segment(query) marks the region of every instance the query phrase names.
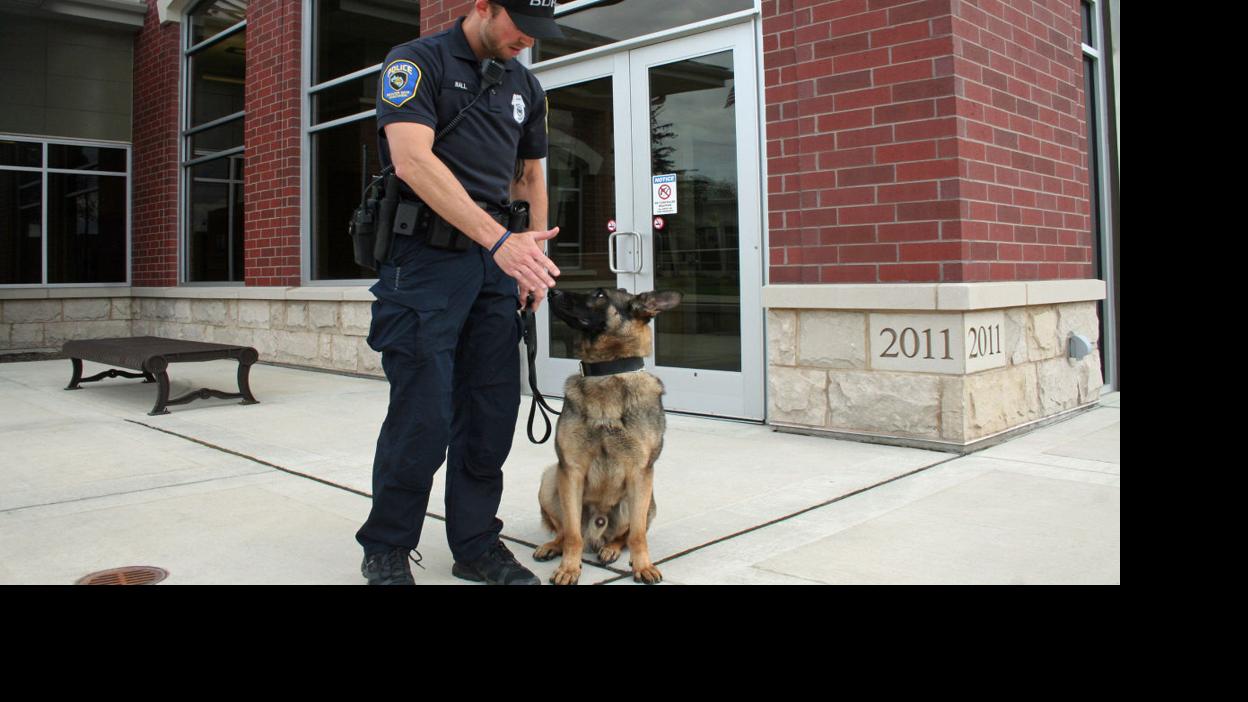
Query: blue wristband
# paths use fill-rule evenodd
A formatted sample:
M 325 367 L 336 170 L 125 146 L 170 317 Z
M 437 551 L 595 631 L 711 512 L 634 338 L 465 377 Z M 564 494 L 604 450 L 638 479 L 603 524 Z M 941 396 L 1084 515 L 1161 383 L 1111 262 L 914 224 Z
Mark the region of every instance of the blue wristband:
M 507 239 L 512 233 L 511 230 L 507 230 L 503 236 L 498 240 L 490 251 L 492 257 L 495 253 Z

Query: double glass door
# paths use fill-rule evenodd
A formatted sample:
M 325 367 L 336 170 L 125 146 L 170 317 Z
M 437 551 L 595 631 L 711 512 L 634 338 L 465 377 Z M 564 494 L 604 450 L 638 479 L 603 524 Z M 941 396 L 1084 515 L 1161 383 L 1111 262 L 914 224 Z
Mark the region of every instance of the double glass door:
M 547 250 L 562 272 L 557 286 L 569 292 L 618 287 L 634 292 L 673 290 L 683 293 L 682 304 L 654 319 L 654 347 L 646 365 L 666 385 L 665 407 L 678 411 L 752 419 L 763 418 L 762 278 L 758 116 L 754 34 L 748 23 L 536 72 L 548 96 L 549 155 L 546 166 L 549 192 L 549 225 L 562 228 Z M 542 306 L 539 375 L 552 394 L 559 394 L 563 378 L 579 371 L 571 346 L 571 332 Z

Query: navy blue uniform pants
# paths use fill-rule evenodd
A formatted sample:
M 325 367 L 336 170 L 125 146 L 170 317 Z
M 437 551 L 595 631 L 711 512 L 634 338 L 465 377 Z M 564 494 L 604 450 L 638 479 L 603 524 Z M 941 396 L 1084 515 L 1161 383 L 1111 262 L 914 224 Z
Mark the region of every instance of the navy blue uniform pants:
M 510 450 L 520 402 L 518 289 L 516 283 L 499 269 L 486 249 L 476 245 L 461 253 L 428 248 L 419 237 L 396 237 L 390 261 L 380 267 L 378 282 L 370 289 L 376 297 L 368 344 L 382 355 L 382 365 L 390 385 L 389 409 L 377 442 L 373 473 L 373 506 L 368 519 L 356 536 L 368 555 L 395 547 L 415 548 L 419 543 L 434 476 L 445 458 L 447 467 L 445 495 L 448 543 L 456 561 L 476 560 L 499 535 L 504 524 L 496 517 L 503 489 L 502 466 Z

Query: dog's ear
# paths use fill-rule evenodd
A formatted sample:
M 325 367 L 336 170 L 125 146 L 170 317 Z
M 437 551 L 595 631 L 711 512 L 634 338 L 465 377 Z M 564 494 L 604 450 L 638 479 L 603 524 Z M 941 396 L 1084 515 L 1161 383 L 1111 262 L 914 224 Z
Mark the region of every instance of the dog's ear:
M 630 307 L 632 314 L 636 317 L 653 318 L 661 312 L 672 309 L 681 302 L 682 294 L 674 291 L 661 292 L 655 291 L 638 294 L 632 301 Z

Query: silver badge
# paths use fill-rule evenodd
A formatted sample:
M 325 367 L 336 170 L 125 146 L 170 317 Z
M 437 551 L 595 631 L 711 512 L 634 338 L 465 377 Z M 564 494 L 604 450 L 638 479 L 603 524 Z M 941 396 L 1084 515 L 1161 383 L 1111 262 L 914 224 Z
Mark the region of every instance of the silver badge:
M 524 120 L 526 112 L 526 107 L 523 98 L 518 94 L 513 94 L 512 104 L 513 108 L 513 115 L 516 122 L 522 124 Z

